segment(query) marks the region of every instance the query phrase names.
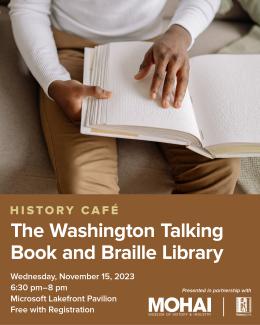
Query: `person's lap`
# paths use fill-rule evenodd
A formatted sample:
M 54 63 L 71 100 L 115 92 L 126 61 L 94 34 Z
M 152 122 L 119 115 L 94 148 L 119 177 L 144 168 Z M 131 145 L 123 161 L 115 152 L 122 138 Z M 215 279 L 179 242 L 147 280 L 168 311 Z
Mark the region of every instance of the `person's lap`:
M 58 188 L 61 193 L 86 194 L 119 194 L 118 180 L 116 139 L 81 135 L 78 126 L 71 123 L 59 107 L 52 101 L 41 91 L 40 104 L 42 124 L 50 156 L 57 176 Z M 210 160 L 191 151 L 182 146 L 163 144 L 159 144 L 164 155 L 171 167 L 173 177 L 176 185 L 174 193 L 200 193 L 223 194 L 232 194 L 234 190 L 239 174 L 240 162 L 238 159 L 222 159 Z M 60 49 L 59 52 L 60 61 L 70 72 L 73 79 L 82 81 L 83 71 L 83 63 L 84 57 L 83 50 L 75 49 Z

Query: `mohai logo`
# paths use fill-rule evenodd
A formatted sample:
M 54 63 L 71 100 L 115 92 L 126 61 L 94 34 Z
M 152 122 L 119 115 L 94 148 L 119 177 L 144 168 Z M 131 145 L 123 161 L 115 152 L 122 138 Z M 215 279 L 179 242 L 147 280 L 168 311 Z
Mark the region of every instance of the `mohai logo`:
M 204 298 L 200 297 L 196 298 L 188 297 L 189 298 L 182 297 L 178 298 L 174 297 L 167 297 L 169 298 L 159 297 L 160 298 L 148 297 L 148 309 L 149 313 L 211 313 L 212 309 L 212 298 Z

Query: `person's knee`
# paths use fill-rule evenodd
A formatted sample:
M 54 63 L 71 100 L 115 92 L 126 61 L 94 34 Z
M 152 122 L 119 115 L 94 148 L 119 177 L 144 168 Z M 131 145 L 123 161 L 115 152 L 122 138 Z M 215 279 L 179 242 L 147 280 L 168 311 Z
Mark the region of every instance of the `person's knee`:
M 102 170 L 100 170 L 94 166 L 81 165 L 71 162 L 64 172 L 64 173 L 57 175 L 58 189 L 61 194 L 118 194 L 119 192 L 118 181 L 117 176 L 117 172 L 113 172 L 107 173 Z
M 233 194 L 235 189 L 236 184 L 238 180 L 240 172 L 240 159 L 217 159 L 215 160 L 209 160 L 205 162 L 192 167 L 176 177 L 175 180 L 176 189 L 175 189 L 174 193 L 191 194 L 189 193 L 198 194 Z
M 236 183 L 240 175 L 240 167 L 241 163 L 240 159 L 234 158 L 230 158 L 232 159 L 223 159 L 222 164 L 223 162 L 223 170 L 230 179 L 231 179 Z
M 219 177 L 219 186 L 217 186 L 218 190 L 215 194 L 233 194 L 235 190 L 236 185 L 240 175 L 240 159 L 232 158 L 230 159 L 221 159 L 220 162 L 221 163 Z

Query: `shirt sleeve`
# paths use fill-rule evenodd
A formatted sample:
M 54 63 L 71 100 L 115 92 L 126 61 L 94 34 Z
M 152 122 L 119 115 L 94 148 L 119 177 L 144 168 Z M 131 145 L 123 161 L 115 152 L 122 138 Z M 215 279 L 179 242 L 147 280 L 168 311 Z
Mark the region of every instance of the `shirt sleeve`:
M 192 46 L 195 40 L 198 36 L 201 33 L 208 27 L 214 18 L 220 6 L 221 0 L 181 0 L 179 5 L 173 18 L 171 21 L 170 25 L 176 24 L 181 26 L 187 30 L 190 34 L 192 39 L 192 43 L 190 47 Z
M 47 95 L 49 86 L 54 80 L 70 80 L 71 78 L 69 72 L 60 64 L 56 46 L 51 27 L 50 16 L 51 0 L 11 0 L 9 6 L 10 10 L 10 14 L 14 37 L 19 50 L 31 72 Z

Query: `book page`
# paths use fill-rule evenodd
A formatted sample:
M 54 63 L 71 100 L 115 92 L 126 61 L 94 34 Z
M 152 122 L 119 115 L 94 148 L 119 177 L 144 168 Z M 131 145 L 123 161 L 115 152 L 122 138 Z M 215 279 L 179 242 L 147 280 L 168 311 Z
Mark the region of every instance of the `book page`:
M 188 91 L 185 97 L 182 108 L 177 110 L 172 107 L 168 109 L 163 109 L 160 103 L 161 99 L 159 95 L 158 101 L 154 101 L 149 98 L 149 92 L 152 80 L 152 72 L 144 81 L 137 81 L 133 78 L 137 72 L 147 50 L 151 47 L 152 43 L 140 42 L 129 42 L 125 43 L 114 43 L 110 44 L 109 66 L 109 83 L 106 87 L 113 92 L 112 98 L 108 100 L 107 106 L 106 125 L 139 126 L 175 130 L 189 133 L 200 139 L 200 136 L 192 106 Z
M 260 55 L 212 55 L 208 56 L 203 56 L 191 59 L 191 66 L 190 91 L 193 101 L 193 105 L 197 121 L 203 137 L 202 143 L 204 147 L 227 143 L 260 143 Z

